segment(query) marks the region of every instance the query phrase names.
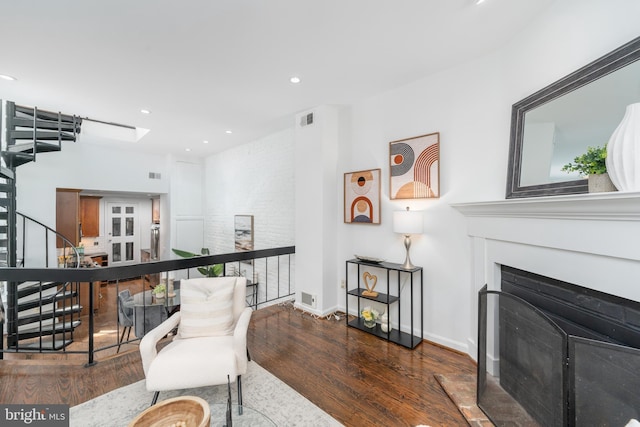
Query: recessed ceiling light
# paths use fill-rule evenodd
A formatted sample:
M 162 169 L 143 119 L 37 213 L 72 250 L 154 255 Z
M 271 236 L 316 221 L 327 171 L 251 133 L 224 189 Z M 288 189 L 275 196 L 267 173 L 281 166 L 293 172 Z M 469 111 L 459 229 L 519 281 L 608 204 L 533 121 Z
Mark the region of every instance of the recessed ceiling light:
M 228 134 L 232 134 L 232 131 L 230 130 L 226 130 L 225 133 Z
M 485 0 L 476 0 L 476 5 L 478 5 L 484 3 Z
M 0 78 L 6 80 L 11 81 L 15 81 L 18 80 L 14 77 L 9 75 L 0 74 Z
M 150 114 L 151 112 L 150 110 L 146 109 L 142 109 L 139 111 L 143 114 Z
M 294 76 L 290 78 L 290 82 L 296 84 L 301 82 L 301 79 L 299 77 L 295 76 Z
M 192 150 L 190 148 L 186 148 L 185 150 L 186 152 L 190 152 Z
M 204 140 L 203 142 L 204 144 L 208 144 L 210 142 L 208 140 Z

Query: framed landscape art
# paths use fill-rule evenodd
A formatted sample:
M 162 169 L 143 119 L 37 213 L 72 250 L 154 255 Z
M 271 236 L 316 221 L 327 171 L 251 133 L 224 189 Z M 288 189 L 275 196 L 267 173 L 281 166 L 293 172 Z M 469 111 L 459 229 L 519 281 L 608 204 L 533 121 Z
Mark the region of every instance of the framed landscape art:
M 381 169 L 366 170 L 346 173 L 344 175 L 344 223 L 380 224 Z
M 254 249 L 253 222 L 253 215 L 235 215 L 234 227 L 235 229 L 234 234 L 235 251 L 250 251 Z
M 390 142 L 390 199 L 435 198 L 440 197 L 439 178 L 439 133 L 432 133 L 426 135 Z

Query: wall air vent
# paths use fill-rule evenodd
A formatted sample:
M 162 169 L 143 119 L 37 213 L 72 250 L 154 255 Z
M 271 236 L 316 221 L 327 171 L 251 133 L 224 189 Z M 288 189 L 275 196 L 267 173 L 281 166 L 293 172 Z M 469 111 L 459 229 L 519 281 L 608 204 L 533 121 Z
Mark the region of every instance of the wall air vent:
M 302 127 L 313 124 L 313 113 L 309 113 L 305 115 L 303 115 L 301 116 L 300 121 L 300 126 Z
M 149 172 L 149 179 L 161 179 L 161 173 L 155 172 Z
M 312 308 L 316 308 L 316 296 L 305 292 L 301 292 L 301 303 Z

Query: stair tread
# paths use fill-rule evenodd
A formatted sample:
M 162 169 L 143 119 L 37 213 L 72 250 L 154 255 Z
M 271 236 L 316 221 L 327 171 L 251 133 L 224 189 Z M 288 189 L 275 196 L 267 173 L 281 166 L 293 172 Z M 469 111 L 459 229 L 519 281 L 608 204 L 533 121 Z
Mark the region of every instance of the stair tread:
M 75 123 L 81 123 L 82 119 L 78 117 L 72 115 L 64 114 L 57 112 L 53 112 L 37 109 L 37 118 L 45 120 L 55 120 L 57 121 L 59 117 L 63 122 L 73 122 L 75 118 Z M 34 108 L 19 105 L 15 105 L 15 112 L 27 115 L 33 118 L 34 114 Z
M 75 292 L 70 291 L 66 291 L 62 293 L 53 293 L 44 297 L 40 299 L 38 294 L 28 296 L 29 299 L 20 299 L 18 303 L 18 310 L 21 311 L 27 310 L 39 307 L 48 305 L 53 303 L 59 301 L 72 298 L 78 294 Z
M 14 168 L 19 166 L 33 161 L 33 154 L 18 152 L 16 153 L 8 151 L 5 151 L 1 153 Z
M 69 322 L 65 323 L 60 322 L 43 326 L 40 330 L 39 325 L 31 325 L 19 327 L 18 331 L 20 336 L 28 334 L 36 333 L 41 330 L 44 332 L 52 333 L 52 331 L 61 332 L 68 330 L 72 330 L 78 327 L 83 322 L 80 320 L 74 320 L 73 322 Z
M 41 295 L 39 291 L 34 293 L 30 293 L 23 296 L 18 296 L 18 301 L 19 303 L 26 302 L 39 299 Z M 54 288 L 50 288 L 48 289 L 44 289 L 42 293 L 42 297 L 47 297 L 56 293 L 56 289 Z
M 17 290 L 17 296 L 19 300 L 29 295 L 35 294 L 39 294 L 41 290 L 44 291 L 54 288 L 63 283 L 57 282 L 43 282 L 41 286 L 39 282 L 25 282 L 18 284 Z
M 19 325 L 25 325 L 30 323 L 39 322 L 40 319 L 44 320 L 80 312 L 82 310 L 82 306 L 78 304 L 74 304 L 74 305 L 66 307 L 53 309 L 54 310 L 43 310 L 42 312 L 31 314 L 24 316 L 18 316 L 17 323 Z
M 33 150 L 33 142 L 31 139 L 30 141 L 17 143 L 9 146 L 5 152 L 6 155 L 16 157 L 25 157 L 32 156 Z M 62 151 L 60 147 L 57 143 L 57 138 L 50 141 L 46 141 L 36 140 L 37 152 L 41 153 L 58 151 Z
M 4 177 L 8 179 L 15 179 L 15 172 L 10 169 L 6 167 L 2 166 L 0 166 L 0 176 Z
M 47 140 L 56 140 L 60 139 L 64 141 L 71 141 L 75 140 L 75 136 L 71 133 L 63 132 L 40 130 L 36 130 L 35 135 L 35 139 L 40 141 Z M 33 130 L 12 130 L 8 133 L 10 134 L 10 139 L 14 140 L 18 139 L 25 140 L 33 140 L 34 136 Z
M 38 286 L 41 282 L 43 285 L 56 284 L 60 282 L 56 282 L 50 281 L 52 282 L 46 281 L 48 282 L 32 281 L 26 281 L 18 284 L 18 289 L 22 289 L 34 286 Z
M 57 119 L 53 120 L 41 119 L 36 119 L 36 126 L 38 129 L 57 130 L 59 129 Z M 26 127 L 33 128 L 33 117 L 13 117 L 12 122 L 13 126 Z M 60 126 L 60 130 L 64 131 L 73 132 L 75 126 L 76 132 L 79 132 L 80 128 L 78 121 L 75 124 L 71 121 L 61 121 Z
M 73 339 L 70 338 L 66 339 L 54 338 L 54 336 L 47 336 L 42 338 L 42 349 L 61 350 L 73 342 Z M 22 349 L 39 349 L 41 344 L 41 339 L 32 338 L 33 341 L 29 343 L 20 342 L 18 347 Z M 9 348 L 16 348 L 15 342 L 6 346 Z

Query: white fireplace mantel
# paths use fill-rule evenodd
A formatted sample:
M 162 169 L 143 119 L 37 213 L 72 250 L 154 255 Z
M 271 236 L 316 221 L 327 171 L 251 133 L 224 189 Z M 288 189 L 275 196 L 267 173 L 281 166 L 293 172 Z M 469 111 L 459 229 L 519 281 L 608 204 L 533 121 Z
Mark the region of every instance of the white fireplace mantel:
M 607 193 L 598 193 L 503 200 L 481 202 L 457 203 L 450 205 L 468 217 L 531 218 L 595 220 L 624 221 L 640 221 L 640 192 L 609 192 Z
M 467 233 L 470 237 L 472 282 L 470 290 L 470 298 L 477 299 L 477 291 L 485 285 L 494 290 L 500 290 L 500 266 L 505 265 L 640 302 L 640 193 L 634 192 L 601 193 L 464 203 L 455 203 L 450 205 L 467 218 Z M 476 327 L 475 316 L 472 312 L 469 344 L 470 354 L 474 355 Z

